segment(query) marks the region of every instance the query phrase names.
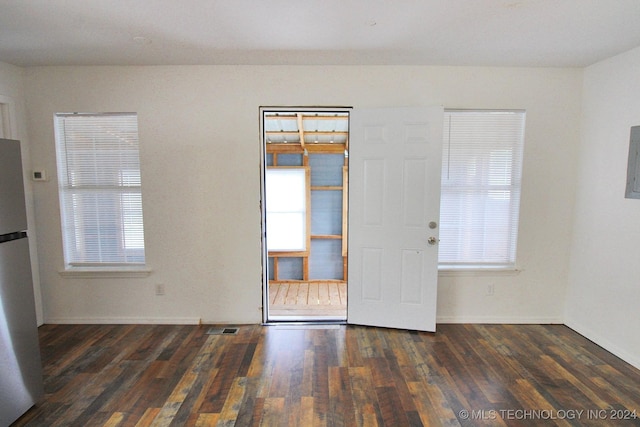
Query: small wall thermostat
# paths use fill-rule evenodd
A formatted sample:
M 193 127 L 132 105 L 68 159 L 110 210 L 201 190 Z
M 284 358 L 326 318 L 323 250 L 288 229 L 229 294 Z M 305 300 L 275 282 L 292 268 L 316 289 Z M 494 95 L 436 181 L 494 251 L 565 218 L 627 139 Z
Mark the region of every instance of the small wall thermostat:
M 33 172 L 32 179 L 35 181 L 45 181 L 47 180 L 46 171 L 44 170 L 34 170 Z

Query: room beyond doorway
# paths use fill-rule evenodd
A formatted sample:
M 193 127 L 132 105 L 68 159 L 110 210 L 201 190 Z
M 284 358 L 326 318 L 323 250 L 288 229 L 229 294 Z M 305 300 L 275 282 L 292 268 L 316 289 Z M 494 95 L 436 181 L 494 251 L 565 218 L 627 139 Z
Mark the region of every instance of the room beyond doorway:
M 266 275 L 263 284 L 264 320 L 269 322 L 286 321 L 345 321 L 347 312 L 347 239 L 349 111 L 345 109 L 262 108 L 261 115 L 263 190 L 263 216 L 264 246 L 263 269 Z
M 269 281 L 269 311 L 271 319 L 290 320 L 308 319 L 321 320 L 342 320 L 346 319 L 347 299 L 347 282 L 343 280 L 322 281 L 316 280 L 312 281 Z

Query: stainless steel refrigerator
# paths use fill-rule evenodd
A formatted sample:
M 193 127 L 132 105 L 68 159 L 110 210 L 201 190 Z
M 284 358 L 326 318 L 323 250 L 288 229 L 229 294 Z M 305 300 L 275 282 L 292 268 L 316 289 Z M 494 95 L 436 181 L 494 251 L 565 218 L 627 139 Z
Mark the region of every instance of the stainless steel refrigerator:
M 44 395 L 41 359 L 39 347 L 28 239 L 24 188 L 20 146 L 19 141 L 0 139 L 0 426 L 8 426 L 37 402 Z

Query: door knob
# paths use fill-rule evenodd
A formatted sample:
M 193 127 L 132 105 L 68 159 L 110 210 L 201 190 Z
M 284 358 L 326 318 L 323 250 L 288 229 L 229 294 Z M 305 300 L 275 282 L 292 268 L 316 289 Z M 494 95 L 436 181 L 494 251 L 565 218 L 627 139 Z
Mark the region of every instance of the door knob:
M 428 238 L 428 244 L 432 246 L 437 244 L 438 243 L 438 239 L 435 237 L 432 236 Z

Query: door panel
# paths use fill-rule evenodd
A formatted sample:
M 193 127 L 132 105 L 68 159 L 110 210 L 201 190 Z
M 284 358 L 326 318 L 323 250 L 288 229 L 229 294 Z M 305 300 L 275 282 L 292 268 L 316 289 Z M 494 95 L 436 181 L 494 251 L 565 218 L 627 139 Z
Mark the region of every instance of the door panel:
M 383 159 L 363 159 L 363 173 L 364 205 L 363 220 L 365 225 L 370 226 L 381 226 L 383 218 L 385 201 L 384 200 L 385 193 L 378 191 L 384 186 L 385 180 L 385 163 Z
M 354 110 L 352 114 L 350 138 L 350 161 L 348 323 L 418 330 L 435 331 L 435 318 L 437 291 L 437 248 L 438 228 L 430 229 L 429 222 L 439 222 L 441 152 L 443 107 L 421 108 Z M 436 244 L 429 245 L 429 237 L 435 238 Z

